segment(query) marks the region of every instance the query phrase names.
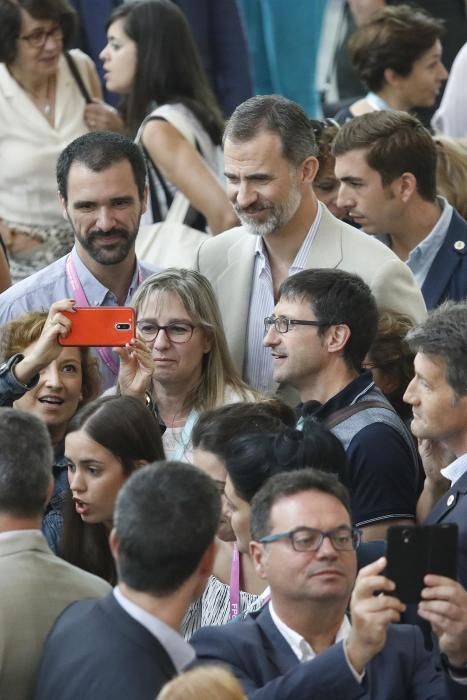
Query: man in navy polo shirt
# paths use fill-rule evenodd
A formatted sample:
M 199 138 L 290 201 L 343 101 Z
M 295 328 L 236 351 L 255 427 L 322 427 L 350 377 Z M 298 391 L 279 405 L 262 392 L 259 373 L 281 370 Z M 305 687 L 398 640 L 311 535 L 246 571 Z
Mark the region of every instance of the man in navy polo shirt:
M 308 269 L 288 278 L 281 287 L 273 316 L 265 319 L 266 336 L 263 343 L 270 348 L 274 364 L 274 380 L 297 388 L 301 398 L 299 427 L 307 415 L 325 423 L 344 444 L 350 464 L 350 492 L 354 524 L 364 529 L 364 539 L 383 539 L 388 525 L 410 523 L 414 520 L 417 490 L 418 460 L 412 437 L 385 397 L 375 386 L 370 372 L 361 370 L 361 364 L 376 334 L 377 324 L 376 302 L 368 286 L 356 275 L 338 269 Z

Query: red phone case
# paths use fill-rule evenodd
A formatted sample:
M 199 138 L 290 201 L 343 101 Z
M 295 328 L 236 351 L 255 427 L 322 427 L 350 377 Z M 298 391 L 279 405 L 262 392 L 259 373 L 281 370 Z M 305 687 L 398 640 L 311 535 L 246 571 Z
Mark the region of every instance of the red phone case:
M 72 322 L 71 332 L 65 337 L 59 337 L 59 343 L 64 346 L 88 346 L 92 347 L 113 346 L 123 346 L 135 337 L 135 314 L 134 309 L 127 307 L 81 307 L 72 312 L 62 311 Z

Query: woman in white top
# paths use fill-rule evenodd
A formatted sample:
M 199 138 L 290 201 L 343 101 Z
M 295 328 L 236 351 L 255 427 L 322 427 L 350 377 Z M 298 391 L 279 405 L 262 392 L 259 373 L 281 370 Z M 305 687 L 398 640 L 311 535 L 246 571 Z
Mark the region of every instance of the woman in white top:
M 65 0 L 0 0 L 0 233 L 8 248 L 13 282 L 17 281 L 48 264 L 70 250 L 73 240 L 73 232 L 69 223 L 65 221 L 58 202 L 55 169 L 59 153 L 70 141 L 89 130 L 86 101 L 72 73 L 63 50 L 71 39 L 75 26 L 75 13 Z M 101 91 L 98 77 L 91 59 L 78 50 L 73 50 L 70 55 L 90 97 L 100 97 Z
M 113 12 L 108 22 L 108 43 L 101 55 L 104 65 L 106 85 L 109 90 L 122 95 L 121 113 L 126 126 L 141 141 L 150 165 L 152 221 L 164 221 L 175 192 L 180 189 L 192 205 L 183 223 L 204 231 L 207 224 L 214 235 L 237 224 L 237 219 L 229 202 L 221 179 L 223 166 L 220 147 L 223 128 L 222 117 L 204 71 L 187 22 L 181 10 L 170 0 L 141 0 L 122 5 Z
M 335 119 L 340 123 L 366 113 L 383 109 L 409 111 L 418 107 L 430 107 L 434 105 L 438 94 L 448 74 L 442 62 L 442 48 L 440 40 L 443 33 L 443 23 L 420 9 L 403 5 L 399 6 L 387 6 L 371 15 L 351 36 L 348 45 L 353 66 L 364 84 L 368 87 L 369 91 L 365 97 L 357 101 L 337 114 Z
M 132 301 L 137 317 L 137 339 L 117 352 L 120 356 L 119 389 L 121 393 L 150 399 L 162 428 L 164 449 L 167 459 L 192 461 L 191 431 L 201 411 L 237 401 L 253 401 L 257 395 L 242 380 L 235 369 L 228 350 L 220 313 L 211 284 L 202 274 L 189 270 L 169 268 L 147 278 L 137 290 Z

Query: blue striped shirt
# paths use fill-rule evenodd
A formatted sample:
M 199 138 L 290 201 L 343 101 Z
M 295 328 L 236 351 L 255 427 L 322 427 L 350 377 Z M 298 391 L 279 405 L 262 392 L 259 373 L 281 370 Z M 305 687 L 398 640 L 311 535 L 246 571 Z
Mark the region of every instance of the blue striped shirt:
M 263 346 L 264 328 L 264 318 L 271 315 L 275 306 L 272 275 L 268 255 L 262 237 L 258 237 L 257 243 L 254 254 L 255 255 L 246 338 L 245 355 L 243 370 L 243 377 L 249 385 L 262 392 L 266 393 L 274 390 L 272 357 L 269 349 Z M 317 214 L 288 272 L 288 277 L 305 269 L 313 240 L 321 219 L 323 205 L 319 202 Z

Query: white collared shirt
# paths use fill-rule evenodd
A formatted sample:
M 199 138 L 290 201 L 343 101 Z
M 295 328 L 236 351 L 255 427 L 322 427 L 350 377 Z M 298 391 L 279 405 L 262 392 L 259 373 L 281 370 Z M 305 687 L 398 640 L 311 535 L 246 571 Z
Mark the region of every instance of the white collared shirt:
M 116 600 L 129 616 L 138 622 L 150 632 L 162 645 L 170 657 L 178 673 L 179 673 L 190 663 L 194 660 L 195 656 L 194 650 L 183 638 L 178 632 L 125 597 L 117 586 L 112 590 Z
M 306 662 L 314 659 L 317 655 L 308 642 L 298 633 L 286 625 L 279 617 L 275 611 L 271 600 L 269 603 L 269 611 L 272 619 L 278 630 L 289 645 L 300 662 Z M 336 635 L 334 643 L 345 642 L 349 635 L 351 630 L 351 625 L 347 616 L 344 616 L 342 623 Z M 357 682 L 361 683 L 365 674 L 359 674 L 352 666 L 348 658 L 346 648 L 344 643 L 343 648 L 346 661 Z
M 452 486 L 462 477 L 467 470 L 467 454 L 464 454 L 459 457 L 453 462 L 446 467 L 440 470 L 440 474 L 450 481 Z
M 274 383 L 272 378 L 273 370 L 273 363 L 270 349 L 263 346 L 264 330 L 264 319 L 272 314 L 275 306 L 272 275 L 267 251 L 262 237 L 258 236 L 254 253 L 255 257 L 247 327 L 243 375 L 247 384 L 260 391 L 266 393 L 274 388 Z M 324 204 L 318 202 L 317 214 L 288 272 L 288 277 L 302 271 L 305 267 L 316 232 L 320 222 Z

